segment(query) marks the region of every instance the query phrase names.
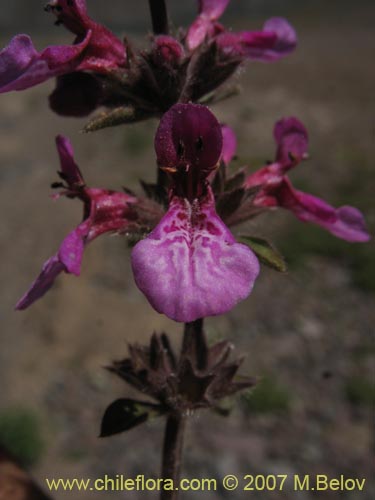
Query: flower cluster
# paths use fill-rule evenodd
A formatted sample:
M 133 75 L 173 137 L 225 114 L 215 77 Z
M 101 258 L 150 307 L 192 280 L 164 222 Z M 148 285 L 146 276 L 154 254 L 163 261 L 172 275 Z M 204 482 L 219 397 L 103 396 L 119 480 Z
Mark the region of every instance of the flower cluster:
M 16 309 L 23 310 L 40 298 L 50 289 L 58 275 L 63 272 L 79 276 L 83 254 L 86 245 L 102 234 L 109 233 L 123 234 L 128 235 L 145 231 L 160 218 L 161 210 L 153 202 L 137 198 L 129 192 L 120 192 L 99 188 L 90 188 L 86 186 L 80 170 L 74 160 L 72 147 L 68 139 L 58 135 L 56 141 L 61 167 L 59 175 L 63 182 L 57 182 L 52 184 L 53 189 L 62 189 L 60 193 L 52 197 L 56 199 L 63 195 L 71 199 L 78 198 L 83 204 L 83 220 L 63 241 L 57 253 L 45 262 L 40 274 L 22 298 L 17 302 Z
M 229 228 L 250 219 L 271 208 L 280 207 L 290 210 L 300 221 L 316 223 L 338 237 L 353 242 L 366 242 L 369 237 L 362 214 L 354 207 L 345 206 L 336 209 L 318 198 L 295 189 L 288 177 L 288 172 L 307 158 L 308 134 L 302 123 L 294 117 L 283 119 L 276 123 L 274 133 L 277 146 L 275 161 L 250 174 L 243 167 L 229 178 L 228 166 L 236 152 L 237 142 L 232 128 L 220 124 L 202 100 L 214 102 L 219 88 L 247 60 L 274 61 L 290 53 L 296 47 L 296 34 L 288 22 L 281 18 L 268 19 L 261 31 L 231 32 L 218 22 L 230 0 L 200 0 L 198 16 L 187 30 L 180 30 L 173 37 L 165 26 L 157 30 L 148 49 L 138 51 L 126 39 L 123 43 L 112 32 L 88 17 L 85 0 L 51 0 L 46 7 L 76 38 L 70 46 L 51 46 L 38 53 L 27 35 L 17 35 L 0 54 L 0 92 L 25 89 L 57 76 L 56 88 L 50 97 L 51 108 L 62 115 L 85 116 L 100 106 L 106 106 L 110 111 L 89 124 L 87 130 L 158 116 L 162 116 L 155 137 L 155 150 L 158 169 L 158 182 L 154 185 L 142 183 L 146 196 L 120 191 L 87 187 L 73 157 L 72 147 L 66 138 L 57 137 L 57 147 L 61 164 L 60 181 L 52 186 L 61 190 L 58 195 L 78 199 L 83 203 L 83 220 L 63 241 L 57 253 L 46 261 L 39 276 L 17 305 L 17 309 L 25 309 L 49 290 L 61 272 L 79 275 L 84 248 L 99 235 L 109 232 L 141 238 L 132 250 L 131 259 L 135 282 L 155 309 L 176 321 L 189 323 L 204 317 L 226 313 L 250 294 L 259 273 L 259 259 L 283 271 L 284 266 L 269 244 L 252 235 L 237 242 Z
M 72 116 L 86 116 L 100 106 L 108 107 L 108 113 L 89 125 L 88 131 L 105 126 L 134 121 L 160 115 L 169 109 L 176 102 L 198 101 L 215 90 L 229 78 L 245 60 L 275 61 L 288 54 L 296 47 L 296 33 L 284 18 L 273 18 L 268 20 L 260 32 L 246 31 L 232 34 L 217 22 L 230 0 L 199 0 L 199 15 L 187 31 L 179 31 L 174 37 L 167 33 L 155 35 L 148 50 L 137 50 L 127 39 L 123 42 L 107 29 L 87 16 L 86 0 L 50 0 L 45 9 L 57 16 L 56 24 L 62 24 L 76 36 L 72 45 L 52 46 L 40 52 L 36 51 L 30 38 L 26 35 L 17 35 L 0 53 L 0 93 L 15 90 L 23 90 L 57 76 L 56 88 L 50 97 L 50 106 L 58 114 Z

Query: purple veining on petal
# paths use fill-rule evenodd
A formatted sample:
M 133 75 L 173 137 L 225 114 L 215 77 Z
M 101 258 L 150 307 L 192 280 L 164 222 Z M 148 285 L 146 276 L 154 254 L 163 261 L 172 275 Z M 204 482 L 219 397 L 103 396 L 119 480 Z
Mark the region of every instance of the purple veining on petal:
M 362 213 L 357 209 L 353 207 L 347 206 L 340 207 L 336 209 L 328 204 L 324 201 L 314 196 L 295 189 L 287 178 L 285 178 L 277 194 L 279 205 L 293 212 L 296 217 L 302 221 L 314 223 L 324 228 L 339 238 L 352 242 L 364 242 L 369 241 L 370 237 Z
M 216 213 L 213 195 L 210 190 L 205 198 L 190 203 L 185 199 L 174 197 L 171 201 L 168 212 L 149 236 L 134 247 L 131 258 L 134 277 L 137 285 L 157 311 L 165 314 L 172 319 L 182 322 L 190 322 L 202 317 L 225 313 L 250 294 L 259 271 L 259 261 L 247 246 L 236 243 L 234 237 Z
M 221 129 L 223 138 L 222 160 L 226 166 L 231 162 L 235 155 L 237 150 L 237 139 L 235 134 L 232 128 L 226 125 L 222 125 Z
M 281 164 L 285 168 L 289 168 L 301 162 L 305 158 L 307 157 L 308 141 L 308 132 L 302 123 L 296 117 L 290 117 L 288 118 L 283 118 L 276 123 L 274 129 L 274 135 L 277 145 L 276 161 Z
M 164 114 L 160 122 L 155 138 L 155 148 L 158 164 L 162 167 L 171 168 L 173 169 L 181 165 L 189 167 L 199 167 L 209 171 L 215 166 L 220 157 L 222 149 L 222 136 L 220 124 L 207 107 L 196 104 L 175 104 L 168 112 Z

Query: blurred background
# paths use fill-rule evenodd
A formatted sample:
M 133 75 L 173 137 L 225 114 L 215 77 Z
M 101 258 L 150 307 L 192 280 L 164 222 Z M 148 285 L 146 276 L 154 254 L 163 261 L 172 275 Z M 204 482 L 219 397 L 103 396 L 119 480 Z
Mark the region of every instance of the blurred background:
M 25 92 L 0 95 L 0 203 L 1 225 L 0 311 L 1 317 L 0 354 L 0 442 L 31 470 L 34 479 L 44 486 L 44 478 L 100 477 L 106 474 L 158 476 L 162 439 L 162 421 L 155 421 L 119 436 L 103 440 L 97 438 L 104 408 L 116 398 L 133 395 L 126 386 L 102 368 L 111 361 L 127 356 L 127 342 L 148 340 L 153 331 L 167 331 L 179 346 L 182 327 L 153 311 L 133 283 L 126 241 L 120 237 L 101 237 L 86 250 L 81 277 L 61 276 L 50 293 L 26 312 L 14 312 L 13 306 L 37 275 L 43 262 L 56 251 L 62 239 L 82 218 L 80 202 L 50 200 L 50 183 L 57 179 L 58 162 L 53 140 L 59 132 L 71 137 L 78 162 L 89 185 L 118 189 L 124 185 L 137 191 L 139 178 L 152 182 L 156 171 L 152 145 L 156 121 L 81 135 L 85 120 L 57 118 L 48 108 L 47 97 L 55 83 L 49 82 Z M 287 258 L 290 272 L 282 275 L 264 268 L 250 298 L 224 317 L 207 319 L 206 330 L 212 340 L 228 337 L 246 357 L 243 372 L 264 377 L 251 397 L 243 396 L 227 419 L 205 411 L 192 417 L 187 434 L 183 476 L 219 478 L 227 474 L 314 474 L 367 478 L 365 491 L 340 493 L 341 498 L 370 500 L 375 493 L 373 469 L 375 384 L 374 305 L 375 269 L 373 245 L 347 244 L 317 228 L 300 223 L 291 214 L 280 211 L 263 216 L 243 230 L 272 240 Z M 295 185 L 336 205 L 351 204 L 363 210 L 371 230 L 375 229 L 374 192 L 374 30 L 375 6 L 373 1 L 233 0 L 222 22 L 238 30 L 260 28 L 267 16 L 285 15 L 299 32 L 298 50 L 291 56 L 275 64 L 250 63 L 240 75 L 243 94 L 213 108 L 217 117 L 235 128 L 239 138 L 238 165 L 246 164 L 253 170 L 274 157 L 273 123 L 282 116 L 295 115 L 307 126 L 310 134 L 310 158 L 290 175 Z M 43 12 L 43 0 L 0 0 L 0 45 L 5 47 L 13 33 L 30 33 L 38 49 L 55 43 L 70 43 L 72 37 L 65 29 L 54 27 L 51 17 Z M 151 24 L 146 0 L 87 0 L 91 16 L 138 43 L 144 43 Z M 195 18 L 195 1 L 169 1 L 174 25 L 187 25 Z M 252 498 L 330 499 L 336 492 L 291 493 L 291 485 L 279 493 L 253 492 Z M 244 492 L 188 493 L 183 498 L 244 498 Z M 104 494 L 59 492 L 53 498 L 100 499 Z M 156 498 L 155 494 L 127 494 L 127 498 Z M 120 498 L 125 494 L 107 492 L 107 498 Z

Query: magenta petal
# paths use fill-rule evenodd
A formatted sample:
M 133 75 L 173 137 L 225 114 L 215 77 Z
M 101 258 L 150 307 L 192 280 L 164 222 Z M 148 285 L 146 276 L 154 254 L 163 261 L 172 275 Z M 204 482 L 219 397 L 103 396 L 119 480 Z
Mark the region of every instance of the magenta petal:
M 267 62 L 275 61 L 287 55 L 295 48 L 297 40 L 295 32 L 291 25 L 284 18 L 272 18 L 265 23 L 263 30 L 258 32 L 248 31 L 237 33 L 224 33 L 217 36 L 216 42 L 220 49 L 225 53 L 232 56 L 244 57 L 249 59 Z
M 222 314 L 230 310 L 240 301 L 246 298 L 251 291 L 259 271 L 259 264 L 256 257 L 247 246 L 236 243 L 234 237 L 215 212 L 213 196 L 210 192 L 205 200 L 196 200 L 191 204 L 186 200 L 176 197 L 172 199 L 169 210 L 158 225 L 147 238 L 138 243 L 133 250 L 131 258 L 134 277 L 137 285 L 146 296 L 151 304 L 158 312 L 166 314 L 171 319 L 182 322 L 190 322 L 203 317 Z
M 17 80 L 38 57 L 38 53 L 35 49 L 30 38 L 26 35 L 17 35 L 12 39 L 7 47 L 0 51 L 0 92 L 6 91 L 8 85 Z
M 222 160 L 226 166 L 231 162 L 236 153 L 237 147 L 237 139 L 233 129 L 226 125 L 222 125 L 221 129 L 222 131 L 223 141 L 222 156 Z
M 337 221 L 335 226 L 329 229 L 333 234 L 348 241 L 355 242 L 368 242 L 371 238 L 368 232 L 363 215 L 357 208 L 349 206 L 343 206 L 336 209 Z
M 59 249 L 58 254 L 59 260 L 64 266 L 67 272 L 78 276 L 80 275 L 82 259 L 83 255 L 85 239 L 87 236 L 90 229 L 90 221 L 88 220 L 81 224 L 64 239 Z
M 44 265 L 40 274 L 22 298 L 18 302 L 16 305 L 16 310 L 23 310 L 27 308 L 44 295 L 52 286 L 56 277 L 65 269 L 64 265 L 60 261 L 57 255 L 47 260 Z
M 294 189 L 289 180 L 285 179 L 281 187 L 277 196 L 280 206 L 288 209 L 292 211 L 296 217 L 305 222 L 309 222 L 314 223 L 324 228 L 336 236 L 347 241 L 354 242 L 367 242 L 370 238 L 362 213 L 358 209 L 348 206 L 344 206 L 336 209 L 317 197 Z
M 214 30 L 213 22 L 209 18 L 205 16 L 198 16 L 192 24 L 189 29 L 186 38 L 186 43 L 189 50 L 193 51 L 203 43 L 208 35 L 211 35 Z
M 47 7 L 56 15 L 58 22 L 64 24 L 65 27 L 77 35 L 75 45 L 79 44 L 90 32 L 90 42 L 80 63 L 77 69 L 81 70 L 93 71 L 99 73 L 106 73 L 114 69 L 125 66 L 127 62 L 124 44 L 109 30 L 100 24 L 95 22 L 87 15 L 86 2 L 83 0 L 51 0 Z
M 273 32 L 268 33 L 262 32 L 246 32 L 248 31 L 236 33 L 226 32 L 219 34 L 216 38 L 216 44 L 225 55 L 233 57 L 256 59 L 263 60 L 264 52 L 273 47 L 276 41 L 276 36 Z
M 39 275 L 30 288 L 17 304 L 16 307 L 17 310 L 23 310 L 30 306 L 37 300 L 41 298 L 52 286 L 56 278 L 62 271 L 79 276 L 84 247 L 84 239 L 88 231 L 88 223 L 84 222 L 68 235 L 63 241 L 57 254 L 46 261 Z
M 186 38 L 186 43 L 189 49 L 190 50 L 194 50 L 203 43 L 207 36 L 214 36 L 217 30 L 215 21 L 219 19 L 224 12 L 230 0 L 199 0 L 199 15 L 192 24 L 189 29 Z
M 199 0 L 199 13 L 207 16 L 212 20 L 218 20 L 224 12 L 229 4 L 230 0 Z
M 74 159 L 74 154 L 72 146 L 70 141 L 65 137 L 61 135 L 56 137 L 56 145 L 60 160 L 61 170 L 64 178 L 70 187 L 84 186 L 84 181 L 81 173 L 79 168 Z
M 90 18 L 88 17 L 87 12 L 86 0 L 51 0 L 47 5 L 47 9 L 52 11 L 56 15 L 58 22 L 64 24 L 65 27 L 77 35 L 87 31 L 87 29 L 92 22 Z
M 36 51 L 30 38 L 26 35 L 19 35 L 12 39 L 9 45 L 0 52 L 0 93 L 17 90 L 23 90 L 36 85 L 56 76 L 73 71 L 78 66 L 82 52 L 87 47 L 91 34 L 89 31 L 87 35 L 81 43 L 70 46 L 54 46 L 46 48 L 40 54 Z
M 276 161 L 280 163 L 283 167 L 289 168 L 300 162 L 304 158 L 307 156 L 308 142 L 308 132 L 302 123 L 296 117 L 291 117 L 287 118 L 283 118 L 276 123 L 274 129 L 274 136 L 278 146 L 276 156 Z
M 162 167 L 174 168 L 180 165 L 199 167 L 209 170 L 215 166 L 220 157 L 222 149 L 222 136 L 220 124 L 207 107 L 196 104 L 182 104 L 180 103 L 173 106 L 168 112 L 164 114 L 160 122 L 155 138 L 155 149 L 157 156 L 158 164 Z
M 278 189 L 284 178 L 282 166 L 278 163 L 272 163 L 272 164 L 265 166 L 251 174 L 246 178 L 244 183 L 246 188 L 251 188 L 257 186 L 262 186 L 263 188 L 261 195 L 268 191 L 272 192 L 276 189 Z M 257 194 L 256 201 L 258 197 Z
M 265 54 L 265 60 L 270 60 L 268 61 L 276 60 L 287 55 L 293 51 L 297 44 L 297 35 L 293 27 L 286 19 L 279 17 L 274 17 L 267 20 L 263 27 L 264 32 L 272 32 L 276 34 L 276 42 L 273 48 Z

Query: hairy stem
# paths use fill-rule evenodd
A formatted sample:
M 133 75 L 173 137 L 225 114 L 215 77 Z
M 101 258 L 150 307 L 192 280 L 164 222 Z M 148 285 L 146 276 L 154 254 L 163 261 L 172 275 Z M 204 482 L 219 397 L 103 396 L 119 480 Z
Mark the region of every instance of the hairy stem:
M 158 35 L 163 34 L 169 34 L 169 27 L 167 9 L 165 0 L 149 0 L 149 4 L 151 13 L 153 29 L 154 34 Z
M 170 415 L 167 420 L 165 432 L 163 452 L 162 473 L 162 479 L 172 479 L 174 487 L 178 486 L 180 475 L 184 434 L 184 432 L 186 421 L 186 417 L 182 415 Z M 174 490 L 166 490 L 161 492 L 160 500 L 177 500 L 178 496 L 178 491 Z
M 174 487 L 178 486 L 182 460 L 183 442 L 187 416 L 182 413 L 169 414 L 166 425 L 164 440 L 162 466 L 162 478 L 173 480 Z M 203 318 L 194 322 L 185 324 L 184 333 L 180 357 L 180 361 L 187 355 L 191 348 L 195 335 L 202 335 L 203 325 Z M 174 489 L 170 491 L 166 490 L 161 492 L 160 500 L 178 500 L 178 491 Z

